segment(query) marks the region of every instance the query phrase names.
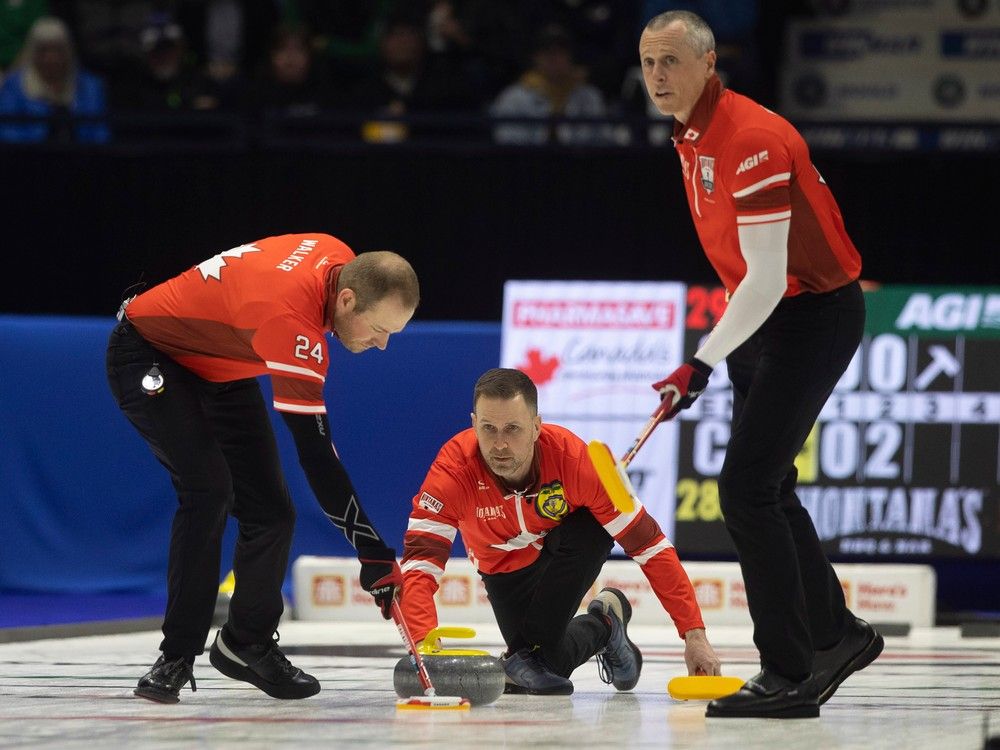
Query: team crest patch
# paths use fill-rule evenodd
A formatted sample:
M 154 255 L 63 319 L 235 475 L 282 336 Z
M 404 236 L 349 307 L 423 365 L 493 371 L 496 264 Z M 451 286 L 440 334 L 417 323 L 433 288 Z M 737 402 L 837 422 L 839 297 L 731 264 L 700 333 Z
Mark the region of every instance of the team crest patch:
M 714 188 L 714 167 L 715 157 L 703 156 L 698 156 L 699 160 L 701 179 L 704 189 L 709 193 L 713 192 Z
M 422 492 L 418 502 L 418 506 L 428 511 L 435 513 L 439 513 L 443 507 L 443 503 L 437 499 L 425 492 Z
M 563 486 L 558 479 L 548 484 L 542 486 L 535 501 L 535 507 L 538 514 L 543 517 L 556 522 L 560 521 L 569 511 L 568 504 L 564 496 Z

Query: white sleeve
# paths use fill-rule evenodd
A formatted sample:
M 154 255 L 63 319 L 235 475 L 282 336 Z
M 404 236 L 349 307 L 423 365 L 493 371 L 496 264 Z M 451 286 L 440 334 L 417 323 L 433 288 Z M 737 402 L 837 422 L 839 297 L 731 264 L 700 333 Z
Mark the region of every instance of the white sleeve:
M 747 266 L 747 274 L 732 295 L 724 314 L 703 345 L 693 356 L 713 368 L 753 334 L 765 321 L 780 301 L 787 287 L 787 247 L 790 219 L 775 222 L 741 225 L 738 229 L 740 248 Z

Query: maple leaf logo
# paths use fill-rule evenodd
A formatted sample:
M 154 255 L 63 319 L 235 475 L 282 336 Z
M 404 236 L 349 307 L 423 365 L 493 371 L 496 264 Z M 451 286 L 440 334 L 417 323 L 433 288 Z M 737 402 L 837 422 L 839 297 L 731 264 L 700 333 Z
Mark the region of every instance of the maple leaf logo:
M 517 368 L 526 374 L 537 386 L 542 385 L 554 378 L 554 374 L 559 365 L 559 359 L 555 356 L 548 357 L 543 359 L 541 351 L 534 348 L 528 350 L 526 353 L 527 362 L 517 365 Z
M 252 243 L 227 250 L 211 258 L 200 263 L 196 266 L 199 270 L 204 280 L 207 281 L 210 276 L 221 282 L 221 269 L 227 266 L 226 257 L 232 257 L 241 258 L 245 253 L 252 252 L 260 252 L 262 249 L 255 247 Z

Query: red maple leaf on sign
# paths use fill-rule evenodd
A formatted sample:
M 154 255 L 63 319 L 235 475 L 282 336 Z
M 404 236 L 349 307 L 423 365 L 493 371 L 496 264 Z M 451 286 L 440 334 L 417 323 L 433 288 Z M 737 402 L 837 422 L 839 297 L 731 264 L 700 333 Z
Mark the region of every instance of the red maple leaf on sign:
M 542 385 L 552 379 L 556 370 L 559 365 L 559 359 L 555 356 L 548 357 L 543 359 L 541 351 L 533 348 L 526 351 L 527 362 L 517 365 L 517 368 L 523 372 L 538 386 Z

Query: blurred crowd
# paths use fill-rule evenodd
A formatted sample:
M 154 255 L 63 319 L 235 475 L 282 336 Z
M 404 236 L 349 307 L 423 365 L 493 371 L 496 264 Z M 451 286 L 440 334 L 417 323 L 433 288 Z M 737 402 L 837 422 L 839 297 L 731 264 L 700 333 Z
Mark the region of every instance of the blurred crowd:
M 495 139 L 505 143 L 598 142 L 615 138 L 609 128 L 592 122 L 568 126 L 566 119 L 649 114 L 637 62 L 637 38 L 648 18 L 669 9 L 694 10 L 711 24 L 717 36 L 720 75 L 735 89 L 769 102 L 776 40 L 761 37 L 761 14 L 770 6 L 757 0 L 205 0 L 0 0 L 0 141 L 102 143 L 113 139 L 108 114 L 141 115 L 153 121 L 173 113 L 224 112 L 255 118 L 305 118 L 337 112 L 372 118 L 401 118 L 448 113 L 503 119 L 491 130 Z M 367 131 L 377 138 L 398 130 Z

